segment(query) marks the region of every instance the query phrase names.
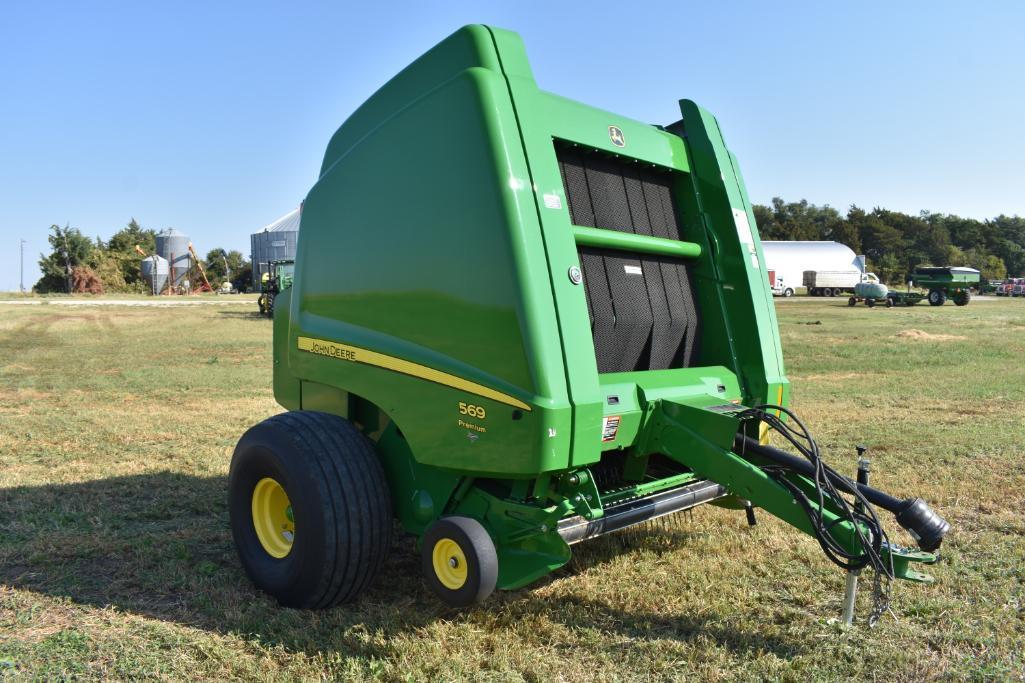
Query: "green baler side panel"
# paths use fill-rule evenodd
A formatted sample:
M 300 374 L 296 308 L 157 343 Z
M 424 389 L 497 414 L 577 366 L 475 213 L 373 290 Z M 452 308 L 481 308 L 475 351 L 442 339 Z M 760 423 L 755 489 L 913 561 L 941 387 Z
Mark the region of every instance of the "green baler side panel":
M 680 101 L 683 120 L 667 128 L 686 139 L 694 170 L 690 177 L 692 191 L 681 191 L 679 197 L 689 220 L 704 227 L 710 254 L 698 274 L 705 286 L 698 288 L 705 310 L 721 310 L 720 324 L 708 326 L 702 343 L 729 352 L 730 357 L 715 359 L 734 369 L 740 380 L 745 404 L 774 403 L 785 405 L 789 398 L 789 384 L 786 379 L 773 298 L 765 276 L 765 260 L 752 209 L 736 158 L 727 149 L 717 122 L 711 114 L 691 101 Z

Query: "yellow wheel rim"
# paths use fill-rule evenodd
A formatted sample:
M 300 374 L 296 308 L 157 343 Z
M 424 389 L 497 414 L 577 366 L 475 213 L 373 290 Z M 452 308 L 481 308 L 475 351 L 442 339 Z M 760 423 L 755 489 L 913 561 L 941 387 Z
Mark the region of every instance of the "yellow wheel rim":
M 457 590 L 465 584 L 467 577 L 467 568 L 466 557 L 458 543 L 448 538 L 442 538 L 435 543 L 432 554 L 434 572 L 442 585 L 451 590 Z
M 252 496 L 252 515 L 254 527 L 259 541 L 266 552 L 273 557 L 280 559 L 286 557 L 292 549 L 295 530 L 291 503 L 283 487 L 273 478 L 263 478 L 255 486 Z

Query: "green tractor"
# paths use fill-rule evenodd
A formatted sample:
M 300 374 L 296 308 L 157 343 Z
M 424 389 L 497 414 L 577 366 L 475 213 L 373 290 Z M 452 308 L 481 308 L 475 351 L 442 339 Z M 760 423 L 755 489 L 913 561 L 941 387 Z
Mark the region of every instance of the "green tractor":
M 291 259 L 270 261 L 267 265 L 267 271 L 263 273 L 261 281 L 261 292 L 257 302 L 261 314 L 273 317 L 275 301 L 280 292 L 291 287 L 294 277 L 295 262 Z
M 394 520 L 418 539 L 425 582 L 449 606 L 478 604 L 495 590 L 525 587 L 569 562 L 572 544 L 706 503 L 773 514 L 820 541 L 827 555 L 846 570 L 874 569 L 889 578 L 931 581 L 913 567 L 931 562 L 949 526 L 919 498 L 900 500 L 825 467 L 809 434 L 786 407 L 790 393 L 764 257 L 743 180 L 713 116 L 690 101 L 681 101 L 681 121 L 656 127 L 539 90 L 517 34 L 481 25 L 459 29 L 392 79 L 354 113 L 330 140 L 318 180 L 303 203 L 294 282 L 274 299 L 274 396 L 287 411 L 253 426 L 241 437 L 231 462 L 229 492 L 231 527 L 242 565 L 255 584 L 285 605 L 319 609 L 354 599 L 376 578 L 390 548 Z M 917 551 L 890 543 L 874 508 L 887 509 L 918 541 Z M 767 445 L 768 429 L 775 429 L 797 454 Z

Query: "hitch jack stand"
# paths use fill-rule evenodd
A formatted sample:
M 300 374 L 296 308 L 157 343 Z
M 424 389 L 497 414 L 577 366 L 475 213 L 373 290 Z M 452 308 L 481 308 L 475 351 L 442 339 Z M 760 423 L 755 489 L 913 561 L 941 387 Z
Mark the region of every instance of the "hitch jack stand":
M 859 575 L 861 570 L 855 569 L 847 571 L 846 583 L 843 603 L 842 624 L 850 627 L 853 623 Z M 862 445 L 857 445 L 858 458 L 857 483 L 867 485 L 869 484 L 870 460 L 865 457 L 866 447 Z M 862 508 L 860 502 L 856 504 L 856 509 L 860 512 Z

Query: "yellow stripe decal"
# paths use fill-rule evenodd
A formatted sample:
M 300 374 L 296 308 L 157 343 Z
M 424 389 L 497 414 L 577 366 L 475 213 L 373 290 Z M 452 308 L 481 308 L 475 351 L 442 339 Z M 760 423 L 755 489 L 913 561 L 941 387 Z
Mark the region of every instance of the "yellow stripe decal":
M 298 349 L 304 351 L 337 359 L 380 367 L 468 392 L 528 411 L 532 410 L 529 405 L 513 397 L 480 384 L 422 365 L 391 356 L 352 346 L 329 341 L 299 336 L 297 342 Z

